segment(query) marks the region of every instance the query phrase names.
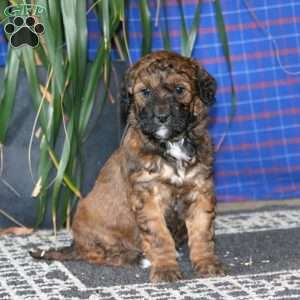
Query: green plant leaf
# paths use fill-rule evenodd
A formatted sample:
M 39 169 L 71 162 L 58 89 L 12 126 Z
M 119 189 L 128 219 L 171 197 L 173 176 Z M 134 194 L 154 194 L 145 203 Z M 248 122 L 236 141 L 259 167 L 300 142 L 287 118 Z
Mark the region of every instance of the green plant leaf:
M 41 190 L 38 196 L 37 203 L 37 217 L 35 227 L 38 227 L 43 221 L 45 217 L 46 212 L 48 203 L 48 194 L 47 185 L 49 181 L 49 175 L 52 165 L 51 160 L 49 160 L 48 151 L 48 143 L 47 143 L 45 138 L 42 138 L 40 144 L 40 153 L 38 169 L 38 178 L 40 178 Z
M 78 77 L 77 42 L 77 26 L 76 22 L 77 12 L 76 13 L 77 5 L 77 1 L 76 0 L 72 1 L 62 1 L 60 2 L 63 20 L 64 31 L 65 35 L 67 52 L 68 60 L 68 67 L 70 68 L 71 82 L 74 84 Z M 71 97 L 78 97 L 73 92 Z M 76 85 L 79 83 L 76 81 Z
M 60 217 L 60 224 L 58 225 L 62 226 L 65 224 L 69 227 L 70 225 L 69 223 L 71 207 L 72 194 L 70 191 L 70 190 L 65 189 L 62 191 L 62 195 L 61 197 L 62 203 Z M 71 229 L 69 228 L 67 228 L 67 229 Z
M 66 185 L 74 194 L 75 195 L 79 198 L 83 197 L 82 196 L 79 190 L 72 180 L 65 174 L 64 177 L 64 181 Z M 48 152 L 51 159 L 56 168 L 57 170 L 59 166 L 59 163 L 53 150 L 48 146 Z
M 95 97 L 100 76 L 104 79 L 105 89 L 108 85 L 108 81 L 111 62 L 110 59 L 110 53 L 111 49 L 109 45 L 108 49 L 104 43 L 100 43 L 100 47 L 99 48 L 95 59 L 92 64 L 87 78 L 87 82 L 82 99 L 82 103 L 80 112 L 79 123 L 79 133 L 81 140 L 83 140 L 87 126 L 95 101 Z M 98 3 L 95 7 L 97 16 L 100 22 L 102 21 L 102 27 L 104 20 L 103 15 L 108 14 L 107 9 L 107 3 L 102 3 Z M 116 24 L 106 24 L 107 27 L 112 26 L 106 30 L 107 39 L 111 39 L 110 34 L 114 34 L 114 30 L 116 30 L 119 23 L 120 22 L 115 20 Z M 100 109 L 102 106 L 102 100 L 101 98 Z
M 166 9 L 166 1 L 164 0 L 162 2 L 162 10 L 164 18 L 164 22 L 160 21 L 160 27 L 163 43 L 164 49 L 170 51 L 171 51 L 171 45 L 169 31 L 167 16 Z
M 103 40 L 104 46 L 107 50 L 110 46 L 110 41 L 111 37 L 110 28 L 111 24 L 110 19 L 109 5 L 109 1 L 107 0 L 103 0 L 101 1 L 102 15 L 102 20 L 103 36 Z
M 100 49 L 98 50 L 96 58 L 92 64 L 91 69 L 89 75 L 88 81 L 83 97 L 80 114 L 79 123 L 79 132 L 81 139 L 82 139 L 88 124 L 93 106 L 100 75 L 103 70 L 104 61 L 105 55 L 105 50 L 104 45 L 101 45 Z
M 34 56 L 33 49 L 29 47 L 22 47 L 21 50 L 22 52 L 23 62 L 27 76 L 29 85 L 31 91 L 33 103 L 37 111 L 41 101 L 40 84 L 38 78 L 37 73 Z M 47 113 L 45 107 L 43 106 L 41 110 L 41 112 L 39 116 L 40 124 L 44 132 L 46 132 L 47 128 Z
M 200 21 L 200 10 L 202 1 L 198 0 L 198 3 L 195 12 L 193 20 L 188 37 L 188 42 L 187 46 L 188 56 L 190 57 L 194 48 L 195 43 L 198 32 L 198 28 Z
M 218 29 L 219 35 L 222 45 L 227 62 L 229 69 L 230 73 L 232 70 L 231 71 L 230 53 L 228 41 L 225 24 L 222 12 L 222 9 L 219 0 L 215 0 L 214 2 L 215 10 L 216 21 Z
M 36 3 L 42 6 L 47 8 L 47 14 L 42 14 L 40 17 L 41 21 L 45 28 L 45 33 L 44 31 L 43 37 L 45 48 L 45 52 L 47 56 L 49 63 L 53 69 L 53 78 L 52 82 L 55 84 L 59 94 L 61 94 L 63 90 L 65 82 L 65 72 L 64 68 L 63 47 L 62 33 L 61 12 L 60 7 L 58 1 L 36 0 Z M 49 66 L 43 65 L 47 68 Z
M 214 2 L 216 21 L 217 26 L 224 53 L 228 67 L 230 79 L 231 79 L 231 111 L 229 116 L 229 120 L 226 127 L 225 131 L 218 144 L 216 148 L 216 151 L 218 151 L 223 143 L 224 140 L 230 129 L 231 124 L 235 115 L 237 108 L 237 98 L 235 89 L 234 84 L 232 72 L 232 66 L 230 58 L 230 52 L 228 40 L 226 30 L 224 19 L 223 17 L 221 5 L 219 0 L 215 0 Z
M 125 0 L 114 0 L 116 1 L 112 1 L 115 5 L 115 7 L 118 13 L 119 19 L 120 21 L 124 21 L 125 19 Z
M 18 78 L 20 63 L 20 58 L 21 54 L 19 49 L 14 49 L 10 48 L 8 54 L 4 77 L 3 90 L 1 94 L 0 103 L 0 144 L 4 144 L 9 122 L 12 112 L 15 99 Z
M 53 221 L 54 232 L 56 232 L 56 228 L 57 224 L 56 225 L 57 217 L 56 219 L 58 207 L 58 197 L 61 190 L 63 180 L 68 163 L 69 163 L 73 137 L 74 123 L 75 121 L 72 116 L 68 124 L 67 130 L 67 134 L 68 138 L 65 139 L 62 152 L 59 163 L 56 176 L 52 194 L 51 201 L 51 205 Z
M 77 3 L 77 11 L 76 9 L 77 14 L 76 18 L 77 22 L 77 49 L 78 71 L 78 79 L 80 84 L 80 88 L 81 90 L 85 87 L 82 85 L 86 82 L 85 81 L 87 62 L 87 41 L 88 33 L 87 26 L 86 5 L 86 1 L 83 1 L 79 0 Z
M 187 27 L 186 23 L 185 18 L 182 1 L 181 0 L 177 0 L 178 5 L 181 19 L 181 54 L 185 56 L 188 56 L 188 35 Z
M 190 57 L 192 53 L 197 35 L 198 26 L 200 21 L 200 13 L 201 1 L 199 0 L 198 1 L 193 19 L 193 20 L 190 31 L 189 32 L 186 23 L 185 17 L 182 0 L 177 0 L 178 5 L 181 19 L 181 54 L 185 56 Z
M 140 14 L 142 29 L 143 36 L 142 39 L 142 55 L 144 55 L 148 53 L 150 53 L 152 46 L 152 27 L 151 14 L 149 9 L 147 0 L 140 0 L 139 2 Z

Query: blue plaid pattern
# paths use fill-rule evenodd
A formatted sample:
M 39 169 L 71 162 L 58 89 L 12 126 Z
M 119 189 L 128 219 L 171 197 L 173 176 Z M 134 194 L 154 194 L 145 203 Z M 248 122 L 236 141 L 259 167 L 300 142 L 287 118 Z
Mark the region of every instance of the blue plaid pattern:
M 215 169 L 216 189 L 218 201 L 234 201 L 280 199 L 295 198 L 300 196 L 300 59 L 300 1 L 296 0 L 287 1 L 273 0 L 243 0 L 239 1 L 221 1 L 222 9 L 225 20 L 231 55 L 233 80 L 237 93 L 237 113 L 222 146 L 216 154 Z M 213 0 L 203 1 L 197 40 L 192 56 L 200 61 L 218 81 L 217 103 L 212 109 L 211 114 L 212 120 L 210 128 L 215 144 L 218 144 L 226 129 L 231 111 L 230 77 L 219 38 L 215 18 Z M 131 0 L 127 13 L 130 52 L 134 62 L 142 56 L 140 49 L 142 36 L 140 19 L 137 0 Z M 172 49 L 180 53 L 181 27 L 179 11 L 176 0 L 168 0 L 166 10 L 160 10 L 160 22 L 166 18 L 170 32 Z M 99 24 L 92 11 L 88 16 L 89 38 L 88 54 L 90 59 L 94 58 L 99 42 Z M 149 4 L 153 18 L 153 51 L 162 49 L 163 45 L 159 26 L 155 26 L 155 18 L 157 1 L 151 0 Z M 184 0 L 184 11 L 188 26 L 191 25 L 196 6 L 197 0 Z M 4 65 L 6 56 L 6 43 L 0 34 L 0 64 Z

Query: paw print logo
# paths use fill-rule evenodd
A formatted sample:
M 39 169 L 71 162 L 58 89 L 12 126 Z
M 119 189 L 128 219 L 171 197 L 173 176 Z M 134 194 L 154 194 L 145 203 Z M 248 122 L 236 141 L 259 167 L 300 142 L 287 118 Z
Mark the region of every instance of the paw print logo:
M 13 23 L 7 23 L 4 28 L 4 29 L 7 34 L 11 34 L 10 42 L 13 47 L 19 47 L 24 45 L 28 45 L 33 48 L 39 45 L 39 37 L 38 35 L 44 33 L 44 26 L 40 23 L 36 23 L 36 21 L 31 15 L 25 18 L 18 16 L 14 18 Z

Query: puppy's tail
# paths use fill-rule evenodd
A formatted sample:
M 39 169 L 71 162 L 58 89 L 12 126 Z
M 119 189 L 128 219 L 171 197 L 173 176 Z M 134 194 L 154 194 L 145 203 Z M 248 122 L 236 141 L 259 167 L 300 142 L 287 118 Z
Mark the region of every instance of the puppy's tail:
M 81 258 L 75 249 L 75 248 L 73 244 L 70 246 L 64 247 L 59 249 L 55 249 L 51 248 L 48 250 L 44 250 L 38 249 L 33 251 L 29 251 L 29 253 L 32 257 L 36 259 L 53 260 L 63 261 L 66 260 L 78 260 Z

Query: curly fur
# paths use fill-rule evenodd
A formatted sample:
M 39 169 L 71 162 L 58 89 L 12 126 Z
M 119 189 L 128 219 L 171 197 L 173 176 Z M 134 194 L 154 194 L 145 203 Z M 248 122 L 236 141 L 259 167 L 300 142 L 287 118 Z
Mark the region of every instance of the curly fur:
M 128 128 L 121 145 L 110 158 L 102 169 L 92 191 L 79 203 L 72 225 L 74 241 L 70 248 L 45 251 L 41 257 L 41 251 L 32 252 L 33 257 L 48 259 L 80 259 L 93 263 L 119 266 L 136 262 L 143 253 L 151 263 L 150 280 L 153 282 L 178 280 L 181 276 L 176 257 L 176 247 L 184 241 L 188 241 L 191 261 L 195 271 L 203 276 L 224 274 L 222 268 L 214 253 L 214 233 L 215 199 L 212 176 L 213 152 L 212 142 L 207 129 L 209 105 L 213 104 L 216 87 L 216 82 L 213 77 L 193 60 L 170 52 L 163 51 L 147 55 L 129 69 L 127 73 L 122 94 L 123 107 L 127 115 Z

